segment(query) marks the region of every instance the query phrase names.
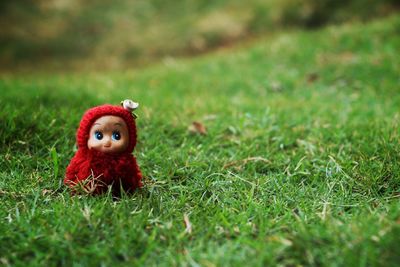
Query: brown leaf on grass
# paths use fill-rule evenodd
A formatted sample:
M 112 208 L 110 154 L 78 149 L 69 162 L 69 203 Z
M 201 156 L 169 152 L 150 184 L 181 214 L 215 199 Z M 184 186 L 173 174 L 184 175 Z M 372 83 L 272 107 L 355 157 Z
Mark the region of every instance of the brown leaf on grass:
M 192 226 L 190 222 L 189 218 L 187 214 L 184 214 L 184 218 L 185 230 L 186 233 L 191 234 L 192 232 Z
M 307 82 L 311 84 L 312 83 L 318 80 L 319 79 L 319 75 L 316 73 L 312 73 L 308 74 L 307 78 Z
M 188 127 L 188 131 L 192 133 L 197 134 L 206 135 L 207 133 L 206 127 L 201 123 L 196 121 L 195 121 Z
M 239 168 L 245 165 L 249 162 L 254 161 L 261 161 L 268 164 L 271 163 L 269 160 L 261 157 L 250 157 L 241 160 L 233 161 L 229 162 L 223 166 L 223 170 L 224 169 L 234 166 L 239 167 Z

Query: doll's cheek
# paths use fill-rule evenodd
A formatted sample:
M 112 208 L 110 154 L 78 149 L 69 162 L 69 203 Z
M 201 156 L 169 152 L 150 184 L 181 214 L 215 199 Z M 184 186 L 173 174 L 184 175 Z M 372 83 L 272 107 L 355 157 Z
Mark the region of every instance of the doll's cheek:
M 120 145 L 121 149 L 125 150 L 126 149 L 127 149 L 129 144 L 129 140 L 128 139 L 124 139 L 124 141 L 123 139 Z
M 112 151 L 117 153 L 119 152 L 123 152 L 127 149 L 128 145 L 128 142 L 123 142 L 123 140 L 122 140 L 119 142 L 114 144 L 112 148 Z
M 89 149 L 97 149 L 101 147 L 101 142 L 96 141 L 92 139 L 89 139 L 87 145 Z

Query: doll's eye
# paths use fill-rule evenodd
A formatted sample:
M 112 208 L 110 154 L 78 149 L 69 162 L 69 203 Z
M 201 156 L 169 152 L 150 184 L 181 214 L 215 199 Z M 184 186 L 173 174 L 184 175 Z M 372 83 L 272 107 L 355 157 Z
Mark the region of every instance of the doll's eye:
M 116 132 L 113 132 L 112 136 L 112 140 L 120 140 L 121 139 L 121 135 L 118 131 L 114 131 Z
M 100 131 L 96 131 L 94 135 L 95 139 L 100 140 L 102 140 L 103 136 L 103 135 Z

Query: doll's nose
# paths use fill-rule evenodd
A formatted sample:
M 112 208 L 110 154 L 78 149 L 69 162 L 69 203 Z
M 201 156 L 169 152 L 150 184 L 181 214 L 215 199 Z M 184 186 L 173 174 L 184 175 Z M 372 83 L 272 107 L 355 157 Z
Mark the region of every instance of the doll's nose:
M 108 138 L 104 140 L 104 147 L 110 147 L 111 145 L 111 140 L 112 139 Z

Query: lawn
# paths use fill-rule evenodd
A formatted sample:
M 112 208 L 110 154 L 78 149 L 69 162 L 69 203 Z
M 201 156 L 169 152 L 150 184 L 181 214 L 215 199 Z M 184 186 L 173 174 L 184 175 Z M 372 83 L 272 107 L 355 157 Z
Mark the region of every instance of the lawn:
M 84 69 L 111 70 L 149 65 L 166 57 L 197 55 L 222 47 L 230 46 L 243 40 L 289 28 L 314 28 L 333 23 L 340 23 L 346 21 L 363 21 L 393 13 L 400 9 L 399 0 L 349 0 L 345 1 L 327 0 L 222 0 L 210 1 L 190 0 L 172 1 L 148 0 L 144 1 L 120 0 L 98 0 L 94 1 L 74 0 L 26 1 L 1 1 L 0 6 L 0 72 L 37 68 L 49 70 Z
M 400 260 L 400 112 L 400 15 L 364 24 L 349 24 L 312 31 L 283 32 L 241 47 L 232 48 L 193 59 L 167 59 L 161 64 L 144 69 L 119 72 L 54 74 L 46 73 L 2 75 L 0 86 L 0 265 L 24 266 L 120 266 L 124 265 L 165 266 L 177 265 L 188 266 L 395 266 Z M 72 196 L 62 182 L 66 166 L 74 153 L 75 132 L 84 110 L 105 103 L 118 103 L 124 98 L 132 98 L 140 103 L 137 120 L 139 140 L 135 153 L 144 176 L 144 188 L 117 200 L 109 196 Z M 206 134 L 188 131 L 195 120 L 206 127 Z

